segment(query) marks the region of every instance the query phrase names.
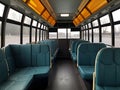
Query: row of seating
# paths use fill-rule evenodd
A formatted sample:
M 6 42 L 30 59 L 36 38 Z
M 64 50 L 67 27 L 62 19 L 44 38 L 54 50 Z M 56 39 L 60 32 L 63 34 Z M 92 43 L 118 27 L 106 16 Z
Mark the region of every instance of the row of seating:
M 9 45 L 3 49 L 0 49 L 0 90 L 27 90 L 32 82 L 35 76 L 36 75 L 40 76 L 44 74 L 48 76 L 48 75 L 50 68 L 50 50 L 48 46 L 49 45 L 32 44 L 28 44 L 24 45 Z
M 78 62 L 77 63 L 78 69 L 83 79 L 90 80 L 94 79 L 93 78 L 93 75 L 95 63 L 95 59 L 97 54 L 101 49 L 106 47 L 106 45 L 102 43 L 83 43 L 78 46 L 77 55 L 77 60 Z
M 44 40 L 37 43 L 40 44 L 44 44 L 49 46 L 51 54 L 51 61 L 53 62 L 54 61 L 59 50 L 58 45 L 58 41 L 56 40 Z
M 93 80 L 93 90 L 120 90 L 120 48 L 107 48 L 105 44 L 101 43 L 82 43 L 78 46 L 77 53 L 77 59 L 78 69 L 83 79 L 88 80 Z
M 89 41 L 82 40 L 76 39 L 72 39 L 74 40 L 70 40 L 70 46 L 69 50 L 73 61 L 76 62 L 77 62 L 77 49 L 79 44 L 89 42 Z

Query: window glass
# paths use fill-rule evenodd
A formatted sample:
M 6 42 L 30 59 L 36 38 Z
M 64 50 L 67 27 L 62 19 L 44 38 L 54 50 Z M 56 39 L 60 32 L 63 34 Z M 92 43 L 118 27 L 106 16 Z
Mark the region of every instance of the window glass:
M 39 23 L 38 23 L 38 27 L 39 29 L 41 24 Z
M 84 29 L 83 33 L 84 31 L 84 40 L 86 40 L 86 31 Z
M 42 40 L 44 40 L 44 30 L 42 30 Z
M 57 39 L 57 32 L 49 32 L 49 39 Z
M 93 29 L 93 34 L 94 32 L 93 36 L 94 34 L 93 38 L 94 36 L 94 42 L 99 42 L 99 30 L 100 29 L 97 28 Z
M 30 28 L 29 27 L 25 27 L 24 25 L 23 30 L 23 44 L 29 43 L 29 38 Z
M 4 16 L 3 15 L 4 10 L 5 6 L 4 5 L 0 3 L 0 17 Z
M 21 22 L 22 16 L 22 14 L 12 9 L 11 8 L 8 15 L 8 19 L 10 19 L 16 21 Z
M 84 31 L 82 31 L 82 39 L 84 39 Z
M 98 26 L 98 20 L 95 20 L 92 22 L 93 26 L 93 27 Z
M 44 30 L 43 34 L 44 32 L 44 41 L 46 38 L 46 32 Z
M 35 42 L 35 33 L 36 29 L 34 28 L 32 28 L 32 42 Z
M 20 26 L 18 25 L 7 23 L 6 26 L 5 39 L 5 46 L 7 46 L 9 44 L 20 44 Z
M 119 21 L 120 21 L 120 9 L 117 10 L 112 12 L 114 22 Z
M 92 42 L 92 29 L 89 29 L 89 41 Z
M 67 29 L 68 35 L 69 40 L 71 37 L 71 29 L 69 28 Z
M 41 29 L 44 29 L 44 25 L 42 23 Z
M 115 47 L 120 47 L 120 24 L 116 25 L 115 26 Z
M 26 16 L 25 17 L 24 23 L 30 25 L 31 21 L 31 18 L 30 18 Z
M 102 27 L 102 42 L 106 44 L 111 45 L 111 26 L 105 26 L 107 27 Z
M 91 23 L 88 24 L 89 28 L 91 28 Z
M 66 39 L 66 28 L 59 28 L 58 31 L 58 39 Z
M 42 36 L 43 38 L 43 30 L 41 30 L 41 37 L 40 35 L 41 42 L 43 40 Z
M 37 41 L 39 41 L 39 29 L 37 29 Z
M 101 25 L 108 23 L 110 23 L 110 20 L 108 15 L 106 15 L 102 17 L 101 16 L 100 21 Z
M 88 27 L 89 26 L 85 25 L 86 29 L 88 29 Z
M 0 22 L 0 48 L 1 46 L 1 20 Z
M 88 42 L 88 30 L 86 30 L 86 39 Z
M 37 22 L 38 21 L 33 20 L 32 26 L 35 26 L 36 28 Z

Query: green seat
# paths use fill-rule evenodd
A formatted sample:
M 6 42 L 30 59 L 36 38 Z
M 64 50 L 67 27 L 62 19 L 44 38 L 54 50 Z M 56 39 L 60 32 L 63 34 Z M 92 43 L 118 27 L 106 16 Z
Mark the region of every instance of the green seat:
M 78 69 L 83 79 L 90 80 L 94 79 L 92 77 L 92 75 L 94 70 L 95 60 L 97 54 L 99 50 L 106 47 L 106 45 L 102 43 L 83 43 L 79 45 L 77 52 L 77 59 L 78 63 L 77 61 Z
M 95 71 L 94 75 L 93 90 L 120 90 L 120 48 L 105 48 L 101 50 L 97 55 L 96 60 Z
M 45 77 L 49 77 L 47 75 L 48 75 L 50 68 L 50 51 L 48 46 L 46 45 L 28 44 L 26 45 L 10 45 L 6 47 L 5 48 L 5 54 L 6 58 L 5 60 L 4 53 L 1 52 L 3 51 L 0 51 L 0 77 L 2 77 L 4 78 L 0 78 L 0 90 L 27 90 L 31 84 L 35 75 L 46 75 Z
M 71 44 L 71 48 L 70 53 L 73 61 L 76 62 L 77 62 L 77 49 L 79 44 L 84 43 L 88 43 L 90 41 L 78 40 L 73 40 Z

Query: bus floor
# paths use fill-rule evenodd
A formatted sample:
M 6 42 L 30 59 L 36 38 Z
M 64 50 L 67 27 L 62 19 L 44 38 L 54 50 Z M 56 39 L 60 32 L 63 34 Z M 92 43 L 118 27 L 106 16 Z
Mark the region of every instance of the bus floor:
M 76 64 L 74 63 L 70 57 L 70 55 L 69 51 L 67 52 L 66 52 L 69 57 L 70 58 L 66 58 L 64 57 L 60 58 L 61 53 L 58 53 L 57 57 L 58 56 L 52 67 L 51 72 L 50 70 L 49 81 L 48 86 L 46 90 L 92 90 L 92 81 L 86 81 L 82 79 L 79 72 L 78 72 Z
M 69 58 L 70 59 L 61 58 L 57 58 L 52 67 L 49 74 L 48 85 L 44 90 L 92 90 L 92 81 L 86 81 L 82 79 L 78 71 L 75 63 Z M 42 89 L 39 88 L 39 89 L 36 90 L 43 90 L 43 87 Z

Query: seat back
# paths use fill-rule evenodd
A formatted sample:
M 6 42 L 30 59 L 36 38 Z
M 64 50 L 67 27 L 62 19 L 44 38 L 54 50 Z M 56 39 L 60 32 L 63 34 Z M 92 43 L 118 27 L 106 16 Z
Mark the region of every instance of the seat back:
M 15 64 L 15 60 L 13 56 L 12 49 L 12 45 L 9 45 L 5 47 L 5 55 L 9 69 L 9 73 L 10 75 L 14 72 L 16 67 Z M 19 47 L 20 46 L 16 46 L 15 48 Z M 17 53 L 16 51 L 15 55 Z
M 76 42 L 75 45 L 75 46 L 74 50 L 75 48 L 74 52 L 76 53 L 77 56 L 77 50 L 78 46 L 82 43 L 91 43 L 88 41 L 80 40 Z
M 50 50 L 48 46 L 49 45 L 33 44 L 28 44 L 24 45 L 10 45 L 5 48 L 5 53 L 8 64 L 10 74 L 12 74 L 14 72 L 16 68 L 21 68 L 35 66 L 50 66 Z
M 1 49 L 0 50 L 0 84 L 7 80 L 8 78 L 8 70 L 6 62 L 5 57 Z
M 99 50 L 105 47 L 106 47 L 106 45 L 102 43 L 83 43 L 79 45 L 77 51 L 77 61 L 78 65 L 82 65 L 93 66 L 95 65 L 95 58 Z
M 35 44 L 33 45 L 32 46 L 32 66 L 50 66 L 50 50 L 48 45 L 45 45 Z
M 96 60 L 96 70 L 95 68 L 96 72 L 95 70 L 96 76 L 96 84 L 100 86 L 115 87 L 119 86 L 120 88 L 120 48 L 105 48 L 101 50 L 98 54 Z

